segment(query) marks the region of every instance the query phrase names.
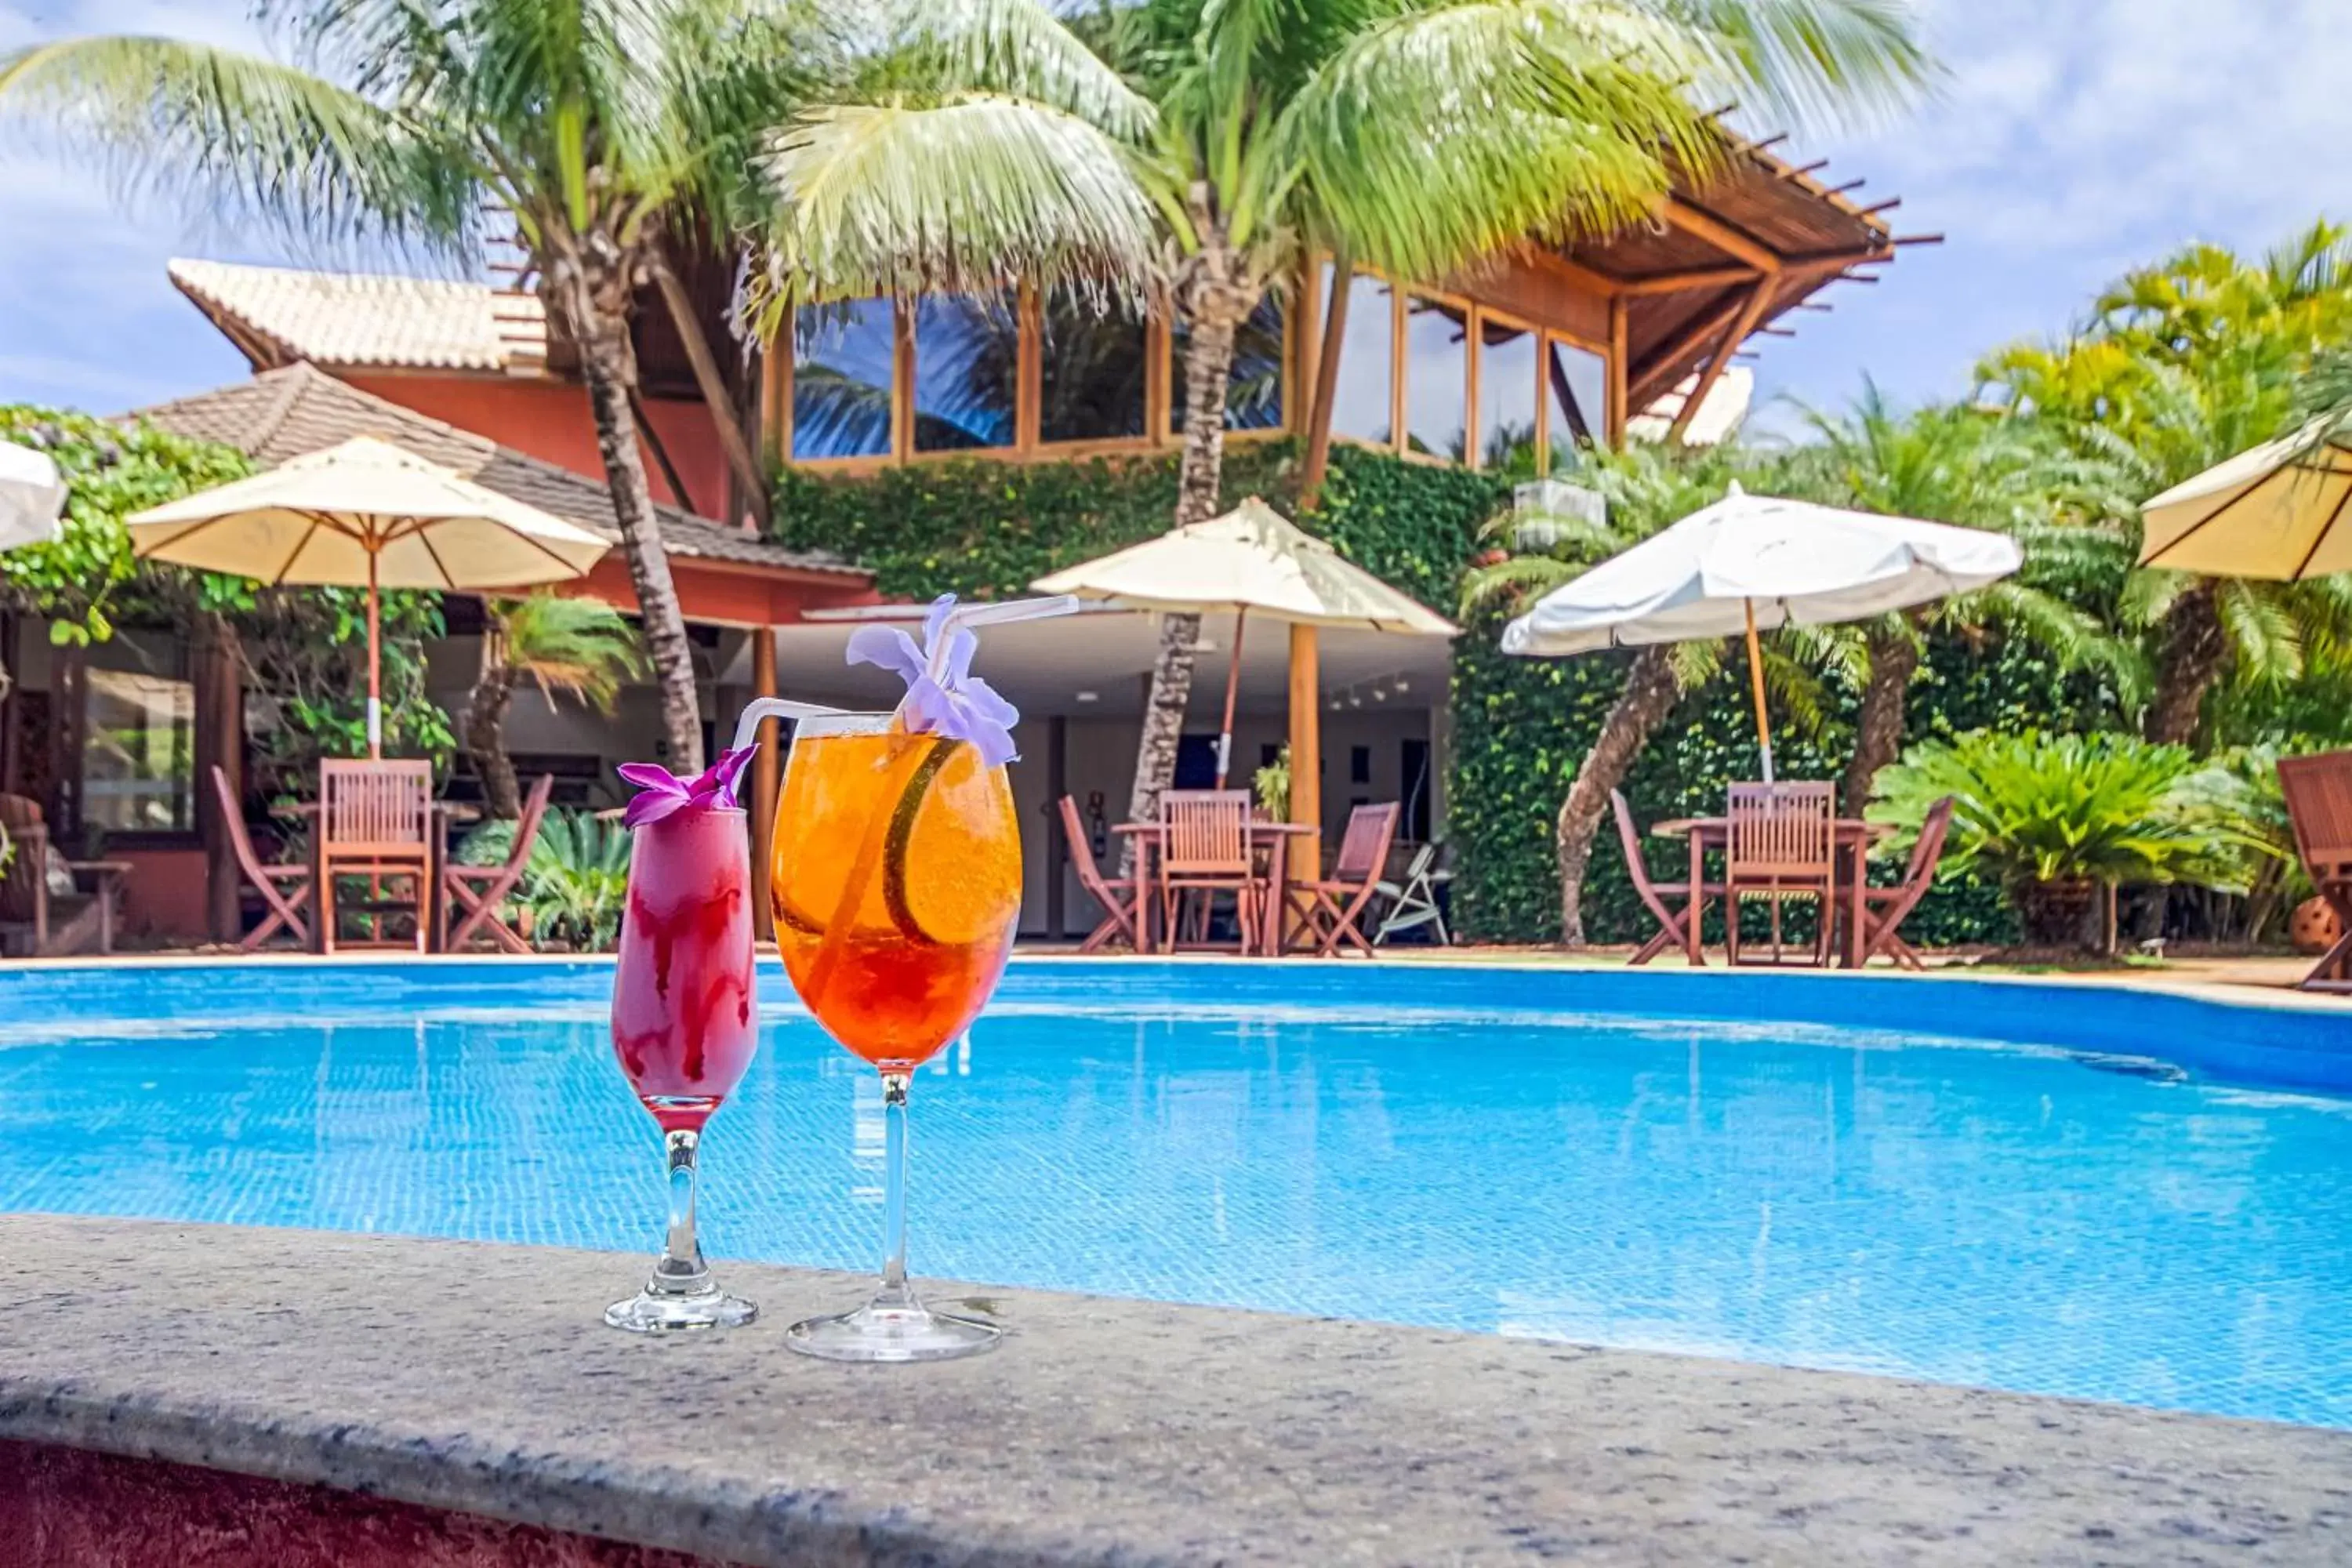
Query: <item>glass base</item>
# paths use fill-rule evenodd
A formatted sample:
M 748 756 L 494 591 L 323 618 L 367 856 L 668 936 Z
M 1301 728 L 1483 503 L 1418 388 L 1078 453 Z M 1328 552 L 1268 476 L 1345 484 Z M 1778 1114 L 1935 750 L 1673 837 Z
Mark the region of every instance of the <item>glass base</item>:
M 906 1363 L 941 1361 L 982 1353 L 993 1348 L 1003 1336 L 1001 1327 L 972 1319 L 932 1311 L 910 1300 L 901 1303 L 873 1302 L 852 1312 L 804 1321 L 790 1326 L 786 1342 L 793 1351 L 821 1359 L 854 1363 Z
M 740 1327 L 750 1323 L 758 1316 L 757 1305 L 712 1287 L 699 1291 L 678 1293 L 646 1289 L 606 1309 L 604 1320 L 608 1326 L 634 1332 L 654 1333 Z

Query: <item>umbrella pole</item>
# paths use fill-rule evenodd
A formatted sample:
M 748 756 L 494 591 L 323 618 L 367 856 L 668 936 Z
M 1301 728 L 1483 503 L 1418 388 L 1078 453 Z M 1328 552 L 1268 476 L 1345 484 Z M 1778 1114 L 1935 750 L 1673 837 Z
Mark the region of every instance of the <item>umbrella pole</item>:
M 1222 726 L 1217 754 L 1216 787 L 1221 790 L 1225 787 L 1228 776 L 1235 713 L 1238 679 L 1242 656 L 1246 609 L 1244 605 L 1236 614 L 1224 700 Z
M 379 554 L 373 548 L 368 551 L 367 615 L 368 666 L 369 682 L 366 718 L 369 755 L 372 760 L 380 759 L 382 736 L 380 691 L 381 666 L 380 599 L 378 578 Z
M 1774 783 L 1774 767 L 1759 635 L 1753 600 L 1743 600 L 1746 622 L 1745 637 L 1753 701 L 1761 752 L 1763 783 Z

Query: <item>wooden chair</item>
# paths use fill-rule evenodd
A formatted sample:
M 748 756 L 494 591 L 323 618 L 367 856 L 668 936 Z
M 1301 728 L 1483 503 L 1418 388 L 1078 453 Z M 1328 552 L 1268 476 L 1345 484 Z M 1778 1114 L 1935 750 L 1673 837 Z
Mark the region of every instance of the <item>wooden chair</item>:
M 335 877 L 365 876 L 371 883 L 371 897 L 359 907 L 370 921 L 371 945 L 381 945 L 381 920 L 388 912 L 414 910 L 414 951 L 426 952 L 431 922 L 433 847 L 430 763 L 421 760 L 327 760 L 320 763 L 320 804 L 318 820 L 318 901 L 322 949 L 331 954 L 338 947 Z M 412 900 L 386 899 L 382 889 L 385 880 L 404 881 L 414 889 Z
M 1306 929 L 1317 942 L 1318 957 L 1335 957 L 1343 941 L 1370 957 L 1374 945 L 1362 934 L 1358 922 L 1368 905 L 1377 896 L 1401 814 L 1399 804 L 1357 805 L 1351 813 L 1329 878 L 1296 885 L 1294 891 L 1305 893 Z
M 1632 957 L 1631 966 L 1643 965 L 1669 948 L 1685 948 L 1688 942 L 1690 924 L 1702 917 L 1706 896 L 1725 893 L 1724 883 L 1703 883 L 1695 897 L 1688 880 L 1659 882 L 1650 878 L 1642 845 L 1642 837 L 1622 792 L 1612 789 L 1610 797 L 1626 867 L 1638 896 L 1661 927 Z M 1679 900 L 1683 908 L 1676 910 L 1669 900 Z
M 1142 908 L 1136 897 L 1136 879 L 1105 879 L 1096 859 L 1077 803 L 1072 795 L 1064 795 L 1058 803 L 1070 859 L 1084 889 L 1105 910 L 1104 917 L 1080 946 L 1079 952 L 1093 952 L 1115 941 L 1125 940 L 1138 952 L 1143 946 L 1136 922 Z
M 1235 895 L 1238 921 L 1237 952 L 1248 954 L 1257 935 L 1262 883 L 1254 868 L 1247 829 L 1254 804 L 1250 791 L 1166 791 L 1160 799 L 1164 836 L 1158 865 L 1165 947 L 1204 947 L 1211 905 L 1219 891 Z M 1180 944 L 1177 917 L 1181 902 L 1187 893 L 1201 896 L 1192 942 Z
M 442 944 L 441 952 L 462 952 L 477 935 L 487 933 L 499 950 L 520 955 L 531 952 L 528 943 L 507 923 L 503 912 L 507 900 L 524 874 L 555 784 L 553 774 L 541 774 L 525 799 L 507 860 L 491 866 L 446 864 L 441 874 L 445 910 L 451 915 L 462 914 L 462 919 Z
M 221 768 L 215 763 L 209 770 L 231 846 L 246 881 L 259 894 L 267 919 L 239 941 L 239 952 L 257 951 L 282 926 L 300 949 L 309 948 L 312 933 L 302 913 L 313 893 L 313 867 L 309 861 L 266 863 L 258 858 L 247 828 L 242 805 Z
M 2305 990 L 2352 993 L 2352 750 L 2280 759 L 2277 772 L 2299 855 L 2316 892 L 2336 914 L 2343 934 L 2300 983 Z
M 110 953 L 119 917 L 121 879 L 132 868 L 124 861 L 67 861 L 79 890 L 71 896 L 53 892 L 48 883 L 49 840 L 40 804 L 26 796 L 0 794 L 0 827 L 5 827 L 15 848 L 4 874 L 0 874 L 0 932 L 28 936 L 31 957 L 69 956 L 93 946 L 100 954 Z
M 1750 900 L 1763 900 L 1770 905 L 1772 964 L 1782 962 L 1781 908 L 1796 898 L 1815 900 L 1819 911 L 1812 963 L 1827 963 L 1834 923 L 1835 834 L 1833 786 L 1825 781 L 1770 784 L 1734 784 L 1728 787 L 1725 890 L 1727 957 L 1735 965 L 1742 963 L 1739 924 L 1742 903 Z
M 1885 953 L 1901 967 L 1921 972 L 1926 968 L 1916 950 L 1900 936 L 1898 928 L 1933 884 L 1956 803 L 1948 795 L 1934 803 L 1926 815 L 1902 879 L 1891 887 L 1864 889 L 1864 920 L 1861 963 L 1866 966 L 1871 958 Z
M 1371 940 L 1376 946 L 1385 944 L 1393 934 L 1426 924 L 1433 924 L 1436 945 L 1452 945 L 1437 889 L 1452 880 L 1452 871 L 1442 863 L 1445 846 L 1434 841 L 1416 847 L 1400 880 L 1379 882 L 1377 892 L 1389 900 L 1386 911 Z

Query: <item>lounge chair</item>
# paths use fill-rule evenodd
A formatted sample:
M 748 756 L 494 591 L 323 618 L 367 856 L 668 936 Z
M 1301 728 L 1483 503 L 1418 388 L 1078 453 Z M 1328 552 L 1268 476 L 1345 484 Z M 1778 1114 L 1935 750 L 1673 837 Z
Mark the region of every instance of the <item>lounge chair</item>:
M 1438 894 L 1439 888 L 1451 881 L 1453 873 L 1444 863 L 1445 846 L 1433 840 L 1416 847 L 1400 880 L 1379 882 L 1376 891 L 1389 901 L 1385 914 L 1371 938 L 1375 946 L 1385 944 L 1391 936 L 1424 924 L 1433 924 L 1436 945 L 1452 944 Z
M 2278 775 L 2300 858 L 2316 891 L 2336 913 L 2343 934 L 2300 983 L 2305 990 L 2352 993 L 2352 750 L 2280 759 Z
M 1899 927 L 1933 884 L 1948 835 L 1956 800 L 1948 795 L 1934 803 L 1925 816 L 1902 879 L 1893 887 L 1866 887 L 1862 890 L 1865 909 L 1862 964 L 1885 952 L 1901 967 L 1922 972 L 1926 968 L 1916 950 L 1899 935 Z
M 1069 858 L 1084 889 L 1104 910 L 1104 917 L 1081 944 L 1080 952 L 1093 952 L 1115 941 L 1123 940 L 1139 952 L 1143 945 L 1136 923 L 1140 909 L 1134 879 L 1106 879 L 1099 868 L 1076 798 L 1066 794 L 1058 802 Z
M 1356 806 L 1351 812 L 1330 877 L 1297 885 L 1295 891 L 1305 893 L 1306 929 L 1318 943 L 1318 956 L 1335 957 L 1343 942 L 1370 957 L 1374 944 L 1362 934 L 1359 921 L 1379 889 L 1402 807 L 1393 803 Z
M 52 889 L 50 883 L 50 843 L 40 804 L 23 795 L 0 795 L 0 827 L 5 827 L 15 850 L 0 880 L 0 934 L 11 939 L 27 937 L 31 957 L 68 956 L 94 946 L 98 953 L 110 953 L 119 918 L 122 878 L 132 868 L 127 861 L 63 861 L 78 889 L 69 894 Z
M 259 894 L 267 918 L 240 940 L 239 951 L 250 952 L 258 949 L 283 927 L 299 950 L 309 948 L 312 934 L 304 914 L 313 891 L 313 867 L 310 861 L 264 863 L 257 853 L 244 820 L 242 805 L 220 767 L 215 763 L 210 773 L 230 843 L 246 881 Z
M 509 926 L 502 912 L 507 900 L 524 874 L 555 784 L 553 774 L 541 774 L 526 799 L 506 861 L 489 866 L 446 864 L 442 870 L 445 919 L 463 915 L 440 949 L 446 952 L 460 952 L 478 935 L 488 934 L 500 951 L 522 955 L 530 952 L 529 944 Z
M 1734 784 L 1728 787 L 1725 889 L 1727 957 L 1734 966 L 1743 963 L 1739 921 L 1743 901 L 1760 899 L 1769 904 L 1772 965 L 1783 962 L 1782 908 L 1795 899 L 1815 900 L 1819 912 L 1811 963 L 1818 967 L 1828 963 L 1834 920 L 1835 862 L 1834 786 L 1823 781 L 1767 784 Z

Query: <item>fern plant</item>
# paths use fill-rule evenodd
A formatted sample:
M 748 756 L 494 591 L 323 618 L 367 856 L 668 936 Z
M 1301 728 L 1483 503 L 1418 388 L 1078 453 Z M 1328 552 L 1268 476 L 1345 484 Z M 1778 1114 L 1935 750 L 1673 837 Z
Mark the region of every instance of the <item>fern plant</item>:
M 618 820 L 604 820 L 592 814 L 557 808 L 546 813 L 517 889 L 518 900 L 530 916 L 533 943 L 543 948 L 561 947 L 578 952 L 604 952 L 614 947 L 625 898 L 632 840 Z M 510 854 L 517 824 L 506 819 L 485 823 L 464 841 L 457 857 L 465 864 L 496 864 Z

